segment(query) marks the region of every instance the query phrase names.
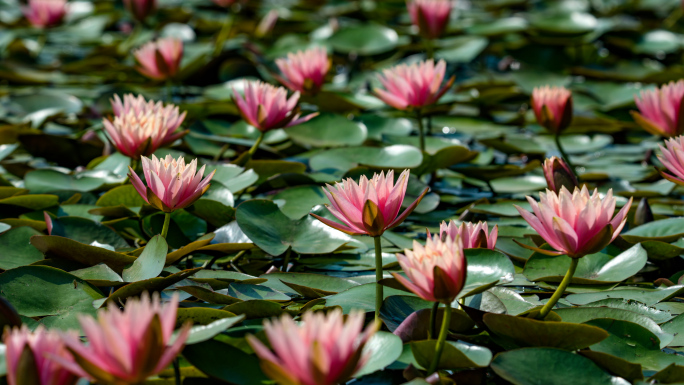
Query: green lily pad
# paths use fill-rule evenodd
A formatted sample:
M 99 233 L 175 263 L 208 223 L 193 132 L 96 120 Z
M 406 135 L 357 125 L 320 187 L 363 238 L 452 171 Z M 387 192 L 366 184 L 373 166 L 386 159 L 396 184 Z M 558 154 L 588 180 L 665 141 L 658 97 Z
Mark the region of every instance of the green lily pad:
M 458 341 L 447 341 L 445 345 L 443 353 L 437 366 L 438 369 L 455 369 L 485 367 L 489 365 L 492 359 L 492 352 L 487 348 Z M 429 367 L 431 362 L 434 358 L 437 340 L 411 341 L 411 349 L 417 363 L 424 368 Z
M 123 279 L 127 282 L 134 282 L 156 277 L 161 273 L 165 264 L 168 246 L 164 238 L 158 235 L 149 241 L 140 255 L 133 263 L 130 267 L 124 269 L 122 275 Z
M 344 53 L 356 53 L 360 55 L 374 55 L 383 53 L 391 50 L 395 48 L 399 41 L 399 37 L 395 31 L 382 25 L 374 24 L 367 24 L 355 26 L 347 27 L 340 30 L 328 39 L 329 44 L 337 51 Z
M 27 265 L 43 259 L 42 253 L 30 244 L 30 238 L 36 235 L 42 235 L 39 232 L 29 227 L 17 227 L 0 234 L 0 255 L 3 255 L 0 259 L 0 269 L 8 270 L 14 268 Z
M 466 249 L 464 252 L 467 260 L 468 272 L 465 285 L 458 298 L 461 298 L 473 295 L 484 291 L 500 282 L 505 282 L 512 279 L 515 272 L 514 266 L 508 257 L 502 253 L 494 250 L 486 249 Z
M 378 331 L 370 338 L 364 347 L 363 352 L 368 355 L 369 359 L 361 369 L 354 374 L 354 377 L 359 377 L 373 373 L 383 369 L 393 363 L 400 356 L 402 349 L 402 340 L 394 334 L 382 331 Z
M 350 120 L 340 115 L 329 113 L 322 113 L 322 114 L 304 123 L 289 128 L 285 131 L 292 140 L 301 145 L 312 147 L 327 147 L 356 146 L 360 145 L 365 141 L 367 134 L 365 126 Z
M 416 147 L 405 145 L 395 145 L 382 148 L 372 147 L 349 147 L 329 150 L 321 152 L 310 158 L 310 166 L 314 171 L 330 169 L 343 171 L 347 171 L 357 166 L 362 165 L 381 168 L 392 168 L 396 169 L 413 168 L 418 167 L 422 162 L 423 158 L 421 153 Z
M 629 230 L 621 235 L 622 238 L 633 243 L 651 240 L 665 242 L 673 242 L 683 237 L 684 237 L 684 218 L 668 218 L 644 224 Z

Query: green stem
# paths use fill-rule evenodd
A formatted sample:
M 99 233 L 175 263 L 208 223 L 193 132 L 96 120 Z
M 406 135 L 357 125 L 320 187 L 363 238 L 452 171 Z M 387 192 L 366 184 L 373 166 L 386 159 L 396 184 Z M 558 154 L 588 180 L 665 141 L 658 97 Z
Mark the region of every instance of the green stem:
M 290 248 L 288 248 L 285 255 L 283 262 L 282 270 L 283 272 L 287 272 L 288 267 L 292 249 Z
M 169 103 L 173 102 L 172 101 L 172 80 L 168 78 L 165 84 L 166 102 Z
M 425 39 L 424 42 L 425 40 L 426 55 L 428 60 L 430 59 L 434 59 L 434 49 L 433 40 L 429 39 Z
M 138 173 L 139 170 L 140 160 L 136 159 L 131 159 L 130 164 L 131 169 L 136 173 Z
M 375 318 L 375 322 L 380 322 L 380 311 L 383 301 L 383 286 L 379 283 L 383 278 L 382 252 L 381 249 L 381 237 L 379 236 L 374 237 L 375 251 L 376 273 L 376 295 Z
M 445 304 L 444 315 L 443 320 L 436 346 L 434 358 L 427 373 L 430 375 L 436 371 L 443 351 L 446 343 L 446 339 L 448 332 L 448 328 L 450 323 L 451 315 L 451 306 L 450 302 Z
M 173 364 L 175 379 L 175 384 L 177 385 L 181 385 L 181 376 L 180 369 L 179 360 L 177 357 L 175 360 L 174 358 Z
M 435 339 L 436 337 L 435 333 L 436 325 L 436 317 L 440 303 L 439 302 L 435 302 L 432 307 L 430 315 L 428 340 L 429 339 Z
M 171 217 L 171 213 L 165 213 L 165 215 L 163 227 L 161 232 L 161 236 L 166 239 L 167 238 L 170 221 Z
M 419 109 L 416 113 L 416 117 L 418 122 L 419 133 L 420 143 L 420 148 L 421 152 L 425 152 L 425 137 L 423 121 L 422 117 L 422 113 Z
M 552 296 L 544 306 L 541 310 L 537 318 L 540 319 L 544 319 L 558 301 L 562 295 L 569 284 L 575 272 L 579 262 L 579 258 L 571 258 L 571 264 L 564 278 Z
M 246 155 L 238 162 L 237 163 L 238 166 L 243 166 L 247 164 L 252 158 L 253 156 L 256 152 L 259 146 L 262 142 L 266 133 L 262 132 L 261 131 L 260 135 L 256 141 L 253 145 L 248 151 Z
M 233 22 L 233 17 L 231 13 L 227 12 L 226 17 L 223 24 L 221 29 L 218 35 L 214 52 L 214 57 L 219 56 L 222 52 L 226 41 L 231 34 L 234 23 Z
M 560 133 L 556 133 L 555 136 L 555 142 L 558 149 L 561 154 L 562 157 L 567 164 L 571 169 L 574 172 L 576 172 L 574 167 L 571 162 L 569 157 L 563 148 L 560 141 Z

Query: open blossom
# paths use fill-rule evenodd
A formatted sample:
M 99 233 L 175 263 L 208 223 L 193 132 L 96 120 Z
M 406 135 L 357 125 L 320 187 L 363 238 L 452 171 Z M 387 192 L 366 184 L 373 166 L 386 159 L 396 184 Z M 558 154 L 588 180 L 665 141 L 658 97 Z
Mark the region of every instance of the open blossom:
M 105 130 L 113 143 L 121 153 L 134 159 L 149 155 L 162 146 L 172 143 L 183 136 L 186 132 L 176 132 L 185 118 L 186 113 L 179 114 L 179 108 L 172 104 L 164 106 L 161 102 L 147 101 L 140 94 L 137 98 L 131 94 L 126 94 L 122 101 L 117 94 L 111 101 L 112 107 L 115 117 L 113 121 L 107 119 L 103 120 Z
M 27 5 L 23 7 L 23 12 L 27 20 L 35 27 L 43 28 L 57 25 L 61 23 L 67 12 L 67 0 L 28 0 Z
M 133 54 L 138 64 L 137 69 L 140 73 L 152 79 L 159 80 L 163 80 L 171 78 L 175 76 L 179 69 L 183 54 L 183 44 L 181 40 L 171 37 L 159 39 L 153 42 L 149 42 L 133 52 Z
M 325 77 L 331 66 L 331 62 L 328 57 L 326 48 L 321 47 L 317 47 L 304 51 L 299 51 L 296 53 L 289 53 L 286 58 L 277 59 L 276 63 L 283 76 L 278 80 L 292 91 L 297 91 L 301 93 L 309 93 L 314 94 L 318 92 L 325 81 Z
M 133 170 L 129 167 L 129 177 L 136 190 L 147 203 L 164 212 L 169 212 L 189 206 L 201 197 L 208 189 L 215 170 L 206 178 L 202 179 L 206 166 L 202 166 L 197 172 L 197 159 L 186 165 L 182 156 L 175 160 L 170 154 L 161 160 L 152 154 L 152 159 L 145 157 L 141 157 L 144 177 L 147 183 L 147 187 Z
M 134 17 L 136 20 L 143 21 L 157 10 L 157 0 L 124 0 L 124 4 L 127 9 Z
M 90 316 L 78 317 L 89 344 L 82 343 L 78 337 L 68 333 L 62 336 L 65 344 L 73 354 L 76 364 L 58 360 L 75 372 L 82 369 L 99 384 L 109 385 L 130 384 L 140 384 L 149 377 L 157 374 L 168 366 L 182 349 L 190 331 L 190 325 L 184 325 L 174 342 L 170 345 L 176 319 L 178 297 L 174 296 L 169 303 L 162 305 L 157 293 L 151 299 L 145 292 L 140 299 L 128 299 L 122 311 L 111 302 L 107 310 L 99 312 L 97 320 Z
M 454 239 L 446 236 L 444 241 L 437 237 L 428 237 L 425 246 L 414 240 L 412 250 L 405 249 L 404 254 L 397 254 L 397 259 L 407 278 L 397 273 L 392 273 L 395 278 L 408 289 L 425 300 L 450 304 L 458 295 L 465 285 L 467 273 L 467 263 L 463 251 L 463 245 L 459 236 Z
M 459 227 L 452 219 L 448 224 L 444 220 L 440 225 L 440 239 L 445 239 L 446 236 L 454 240 L 460 236 L 464 249 L 483 248 L 494 249 L 495 247 L 498 235 L 498 226 L 495 225 L 490 234 L 487 222 L 479 222 L 476 224 L 469 222 L 462 222 Z
M 364 346 L 376 331 L 377 325 L 373 323 L 363 330 L 364 312 L 351 312 L 345 321 L 341 310 L 335 309 L 327 314 L 309 311 L 303 315 L 301 324 L 296 324 L 289 315 L 285 314 L 280 319 L 264 322 L 264 330 L 273 351 L 269 349 L 254 336 L 247 337 L 249 343 L 261 360 L 261 366 L 265 374 L 279 384 L 300 385 L 333 385 L 345 383 L 367 362 L 369 356 L 363 353 Z
M 563 159 L 554 156 L 544 161 L 543 168 L 544 175 L 547 183 L 548 188 L 556 193 L 560 192 L 561 187 L 565 187 L 569 190 L 572 190 L 579 185 L 577 178 L 573 172 Z
M 554 133 L 558 133 L 566 129 L 572 121 L 573 111 L 572 92 L 563 87 L 556 87 L 544 86 L 544 87 L 535 87 L 532 94 L 531 103 L 537 122 L 548 130 Z
M 407 6 L 413 25 L 417 26 L 421 34 L 430 39 L 435 39 L 440 37 L 443 33 L 448 23 L 452 6 L 451 0 L 407 0 Z
M 240 111 L 241 116 L 251 125 L 263 132 L 275 129 L 293 126 L 305 122 L 318 115 L 318 113 L 314 113 L 300 118 L 299 111 L 297 104 L 300 94 L 296 91 L 288 100 L 286 88 L 280 87 L 276 87 L 260 81 L 253 81 L 246 84 L 244 92 L 244 98 L 234 89 L 234 100 Z
M 23 385 L 28 383 L 26 379 L 34 375 L 38 381 L 30 384 L 43 385 L 74 385 L 80 377 L 84 377 L 88 375 L 76 366 L 73 372 L 67 369 L 53 358 L 58 356 L 61 361 L 73 364 L 73 357 L 64 345 L 61 337 L 58 333 L 46 330 L 41 324 L 33 333 L 23 324 L 20 328 L 6 329 L 4 335 L 4 343 L 6 347 L 6 355 L 7 381 L 9 385 Z M 24 356 L 28 352 L 32 353 L 32 359 Z M 72 333 L 72 338 L 78 338 Z M 17 381 L 22 378 L 25 382 Z
M 671 82 L 659 88 L 640 92 L 640 97 L 635 97 L 635 102 L 640 112 L 632 111 L 631 113 L 634 119 L 643 129 L 652 134 L 667 137 L 672 137 L 684 134 L 684 122 L 680 116 L 680 112 L 684 98 L 684 80 L 680 80 L 676 82 Z
M 444 86 L 442 83 L 445 77 L 446 65 L 445 60 L 440 60 L 436 66 L 432 59 L 409 65 L 405 64 L 398 65 L 384 71 L 377 77 L 386 90 L 375 88 L 374 93 L 385 103 L 399 110 L 405 110 L 411 108 L 421 108 L 436 103 L 454 82 L 453 76 Z
M 350 178 L 333 186 L 326 184 L 328 190 L 323 189 L 332 206 L 326 205 L 331 214 L 344 223 L 343 224 L 324 218 L 312 213 L 314 217 L 329 226 L 349 234 L 365 234 L 375 237 L 383 234 L 387 230 L 397 226 L 403 222 L 419 203 L 427 192 L 427 187 L 423 192 L 401 215 L 398 214 L 405 196 L 409 177 L 409 170 L 405 170 L 399 177 L 395 185 L 393 171 L 389 171 L 385 177 L 384 172 L 374 174 L 373 178 L 369 180 L 365 175 L 361 177 L 358 184 Z
M 659 145 L 661 153 L 658 157 L 660 161 L 667 169 L 671 173 L 661 172 L 661 175 L 668 180 L 680 185 L 684 185 L 684 136 L 679 136 L 665 141 L 665 148 L 661 145 Z
M 572 258 L 580 258 L 586 255 L 598 252 L 612 242 L 620 233 L 626 222 L 626 217 L 632 202 L 632 198 L 613 218 L 617 200 L 613 196 L 611 188 L 602 200 L 597 189 L 591 196 L 585 185 L 581 189 L 576 187 L 572 194 L 563 186 L 558 194 L 549 190 L 544 193 L 539 193 L 540 199 L 539 204 L 528 195 L 527 199 L 534 213 L 530 213 L 515 204 L 516 209 L 528 223 L 556 252 L 534 248 L 529 246 L 523 246 L 548 255 L 560 255 L 565 254 Z

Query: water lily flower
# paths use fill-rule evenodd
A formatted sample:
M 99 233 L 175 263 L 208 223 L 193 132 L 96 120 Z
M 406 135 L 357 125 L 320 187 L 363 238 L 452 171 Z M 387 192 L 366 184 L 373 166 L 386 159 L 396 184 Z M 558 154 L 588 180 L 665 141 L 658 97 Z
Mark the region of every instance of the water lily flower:
M 408 65 L 404 63 L 382 71 L 378 78 L 385 90 L 378 88 L 374 89 L 375 94 L 385 103 L 399 110 L 406 110 L 410 108 L 418 109 L 436 103 L 455 81 L 453 76 L 444 86 L 442 83 L 445 77 L 446 67 L 446 61 L 440 60 L 435 66 L 434 59 Z
M 133 54 L 138 64 L 136 68 L 143 75 L 155 80 L 164 80 L 169 79 L 175 76 L 179 69 L 183 54 L 183 44 L 181 40 L 171 37 L 159 39 L 153 42 L 149 42 L 133 52 Z
M 299 51 L 296 53 L 289 53 L 286 58 L 280 58 L 275 61 L 283 76 L 278 80 L 291 90 L 306 94 L 314 94 L 318 92 L 325 81 L 325 77 L 331 66 L 331 62 L 328 57 L 327 50 L 323 47 L 318 47 L 303 51 Z
M 187 132 L 176 132 L 185 118 L 186 112 L 180 114 L 178 107 L 172 104 L 165 105 L 161 102 L 147 101 L 140 95 L 136 97 L 131 94 L 126 94 L 122 101 L 117 94 L 111 101 L 112 107 L 115 117 L 113 121 L 107 119 L 103 120 L 105 130 L 112 142 L 121 153 L 133 159 L 138 159 L 142 156 L 148 156 L 161 147 L 172 143 L 183 136 Z
M 407 190 L 409 170 L 404 170 L 394 184 L 394 173 L 391 169 L 386 175 L 382 172 L 373 176 L 370 180 L 362 175 L 358 184 L 350 178 L 333 186 L 326 184 L 328 190 L 322 189 L 330 201 L 331 206 L 326 206 L 332 215 L 344 223 L 343 224 L 324 218 L 312 213 L 312 215 L 325 224 L 329 226 L 349 234 L 364 234 L 376 237 L 382 235 L 385 231 L 401 224 L 420 202 L 429 189 L 426 188 L 422 193 L 400 216 L 399 212 Z
M 643 129 L 652 134 L 667 137 L 672 137 L 684 134 L 684 122 L 681 118 L 682 103 L 684 102 L 684 80 L 680 80 L 676 82 L 673 81 L 659 88 L 640 92 L 640 97 L 635 96 L 635 102 L 640 112 L 632 111 L 631 114 L 634 119 Z
M 677 136 L 679 137 L 671 138 L 665 141 L 665 148 L 661 145 L 659 145 L 661 154 L 657 156 L 660 161 L 667 169 L 671 173 L 664 172 L 660 172 L 664 178 L 672 182 L 680 185 L 684 185 L 684 136 Z
M 133 15 L 136 20 L 143 21 L 149 16 L 155 12 L 157 8 L 157 0 L 124 0 L 124 4 L 128 11 Z
M 318 115 L 318 113 L 314 113 L 300 118 L 299 111 L 297 104 L 300 94 L 296 91 L 288 100 L 286 88 L 280 87 L 276 87 L 260 81 L 253 81 L 246 84 L 244 92 L 244 99 L 234 88 L 234 100 L 240 111 L 241 116 L 251 125 L 255 127 L 263 133 L 274 129 L 288 127 L 296 125 L 305 122 Z
M 545 86 L 534 88 L 531 99 L 531 103 L 537 122 L 551 132 L 558 134 L 569 126 L 572 120 L 573 112 L 572 93 L 564 87 L 556 87 Z
M 585 185 L 581 189 L 576 187 L 572 194 L 563 186 L 558 194 L 547 189 L 545 193 L 539 193 L 540 199 L 539 204 L 528 195 L 527 199 L 534 213 L 530 213 L 518 206 L 514 205 L 520 214 L 539 235 L 556 251 L 544 250 L 524 245 L 523 246 L 547 255 L 560 255 L 565 254 L 572 258 L 580 258 L 586 255 L 598 252 L 612 242 L 620 233 L 626 222 L 626 217 L 632 202 L 632 198 L 611 220 L 615 210 L 616 201 L 610 189 L 603 200 L 596 189 L 591 196 Z
M 419 28 L 420 34 L 429 39 L 438 39 L 443 33 L 447 26 L 452 8 L 452 2 L 449 0 L 407 0 L 407 6 L 413 25 Z
M 7 381 L 9 385 L 22 385 L 26 384 L 47 385 L 72 385 L 77 383 L 80 377 L 87 377 L 87 374 L 75 365 L 73 356 L 66 348 L 59 333 L 47 330 L 41 325 L 32 332 L 25 325 L 11 329 L 7 328 L 4 333 L 3 343 L 7 346 L 5 355 L 7 374 Z M 73 372 L 54 359 L 56 356 L 62 361 L 75 366 Z M 71 336 L 77 338 L 72 331 Z
M 27 5 L 23 7 L 23 12 L 26 18 L 34 27 L 43 28 L 54 26 L 61 23 L 68 10 L 67 0 L 28 0 Z
M 554 156 L 545 160 L 543 166 L 543 170 L 548 188 L 556 193 L 560 192 L 561 187 L 564 187 L 569 190 L 572 190 L 579 185 L 577 178 L 571 169 L 563 159 Z
M 341 310 L 336 309 L 326 313 L 309 311 L 302 316 L 302 323 L 298 324 L 287 314 L 274 321 L 264 321 L 264 330 L 273 352 L 254 336 L 248 335 L 247 340 L 261 360 L 261 366 L 264 373 L 279 384 L 300 385 L 333 385 L 346 383 L 367 362 L 369 356 L 363 353 L 364 346 L 377 330 L 377 324 L 371 324 L 363 331 L 364 313 L 359 311 L 352 311 L 345 320 Z
M 71 334 L 63 334 L 64 343 L 73 354 L 76 364 L 59 361 L 76 371 L 79 367 L 98 383 L 108 385 L 131 384 L 140 384 L 149 377 L 157 374 L 168 366 L 182 349 L 189 335 L 190 325 L 184 325 L 173 343 L 171 339 L 176 321 L 178 297 L 174 296 L 169 303 L 162 305 L 157 294 L 150 298 L 145 292 L 140 299 L 128 299 L 122 311 L 112 302 L 107 309 L 99 312 L 97 320 L 90 316 L 81 316 L 79 320 L 89 344 L 82 343 L 78 337 Z
M 215 170 L 206 178 L 202 179 L 206 166 L 202 166 L 197 172 L 197 159 L 192 160 L 190 164 L 186 164 L 182 156 L 175 160 L 170 154 L 161 160 L 152 154 L 152 158 L 142 157 L 142 167 L 147 186 L 142 181 L 134 171 L 129 166 L 129 177 L 136 190 L 147 203 L 164 212 L 169 213 L 186 207 L 192 204 L 202 196 L 208 189 Z
M 479 222 L 476 224 L 469 222 L 462 222 L 459 227 L 452 219 L 448 224 L 444 220 L 440 225 L 440 239 L 444 240 L 447 237 L 455 241 L 457 237 L 460 238 L 464 249 L 483 248 L 494 249 L 495 247 L 498 235 L 498 227 L 496 224 L 490 234 L 487 222 Z M 428 237 L 430 236 L 428 232 Z
M 429 301 L 449 304 L 458 296 L 465 284 L 467 272 L 467 263 L 463 251 L 463 244 L 459 236 L 454 239 L 448 236 L 443 240 L 437 237 L 428 237 L 425 246 L 414 240 L 412 250 L 405 249 L 404 254 L 397 254 L 398 261 L 407 277 L 405 277 L 397 273 L 391 273 L 399 282 L 418 296 Z

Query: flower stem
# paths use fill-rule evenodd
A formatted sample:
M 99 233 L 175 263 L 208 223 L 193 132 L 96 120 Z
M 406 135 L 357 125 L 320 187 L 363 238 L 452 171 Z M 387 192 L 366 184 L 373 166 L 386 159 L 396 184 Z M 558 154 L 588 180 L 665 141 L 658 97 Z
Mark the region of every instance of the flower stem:
M 285 255 L 283 262 L 282 270 L 283 272 L 287 272 L 288 267 L 291 254 L 292 248 L 288 248 Z
M 256 152 L 259 146 L 263 140 L 266 133 L 262 132 L 261 131 L 260 135 L 253 145 L 248 151 L 246 155 L 236 163 L 239 166 L 243 166 L 247 164 L 252 158 L 253 156 Z
M 428 60 L 430 59 L 434 59 L 434 43 L 432 39 L 425 39 L 426 56 Z
M 446 339 L 448 332 L 448 328 L 450 323 L 451 315 L 451 306 L 450 302 L 445 304 L 444 315 L 443 320 L 436 346 L 434 358 L 427 373 L 430 375 L 436 371 L 443 351 L 446 343 Z
M 175 383 L 176 385 L 180 385 L 182 384 L 181 380 L 181 376 L 179 360 L 177 357 L 175 360 L 174 358 L 173 364 L 175 379 Z
M 171 217 L 171 213 L 165 213 L 165 215 L 163 227 L 161 232 L 161 236 L 165 239 L 167 238 L 168 231 Z
M 419 132 L 420 144 L 420 148 L 421 152 L 425 152 L 425 137 L 423 121 L 422 117 L 422 113 L 419 109 L 416 113 L 416 116 L 418 124 Z
M 383 301 L 383 286 L 379 283 L 383 278 L 382 254 L 381 247 L 381 237 L 379 236 L 374 237 L 375 251 L 376 273 L 376 296 L 375 317 L 375 321 L 378 322 L 380 321 L 380 311 Z
M 435 331 L 436 321 L 436 317 L 440 303 L 439 302 L 435 302 L 432 307 L 430 315 L 428 340 L 429 339 L 434 339 L 436 338 Z
M 579 262 L 579 258 L 571 258 L 571 264 L 564 278 L 552 296 L 544 306 L 541 310 L 537 318 L 541 319 L 545 318 L 560 298 L 569 284 L 575 272 Z
M 569 157 L 563 148 L 560 141 L 560 133 L 556 133 L 555 136 L 555 142 L 558 149 L 561 154 L 562 157 L 574 173 L 575 172 L 576 172 L 575 168 L 571 162 Z

